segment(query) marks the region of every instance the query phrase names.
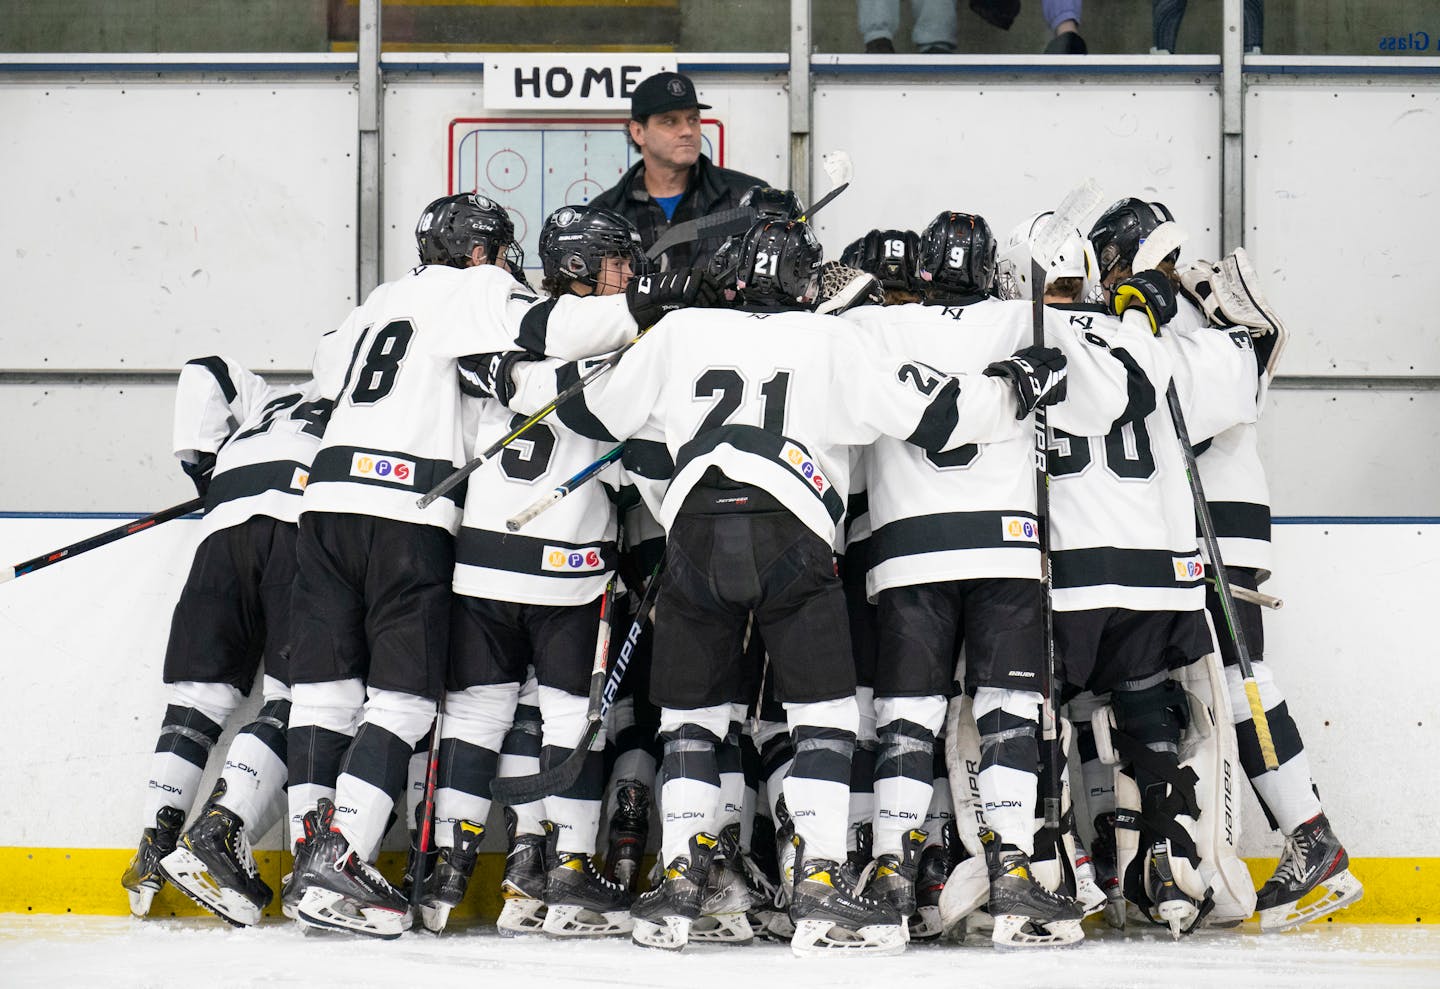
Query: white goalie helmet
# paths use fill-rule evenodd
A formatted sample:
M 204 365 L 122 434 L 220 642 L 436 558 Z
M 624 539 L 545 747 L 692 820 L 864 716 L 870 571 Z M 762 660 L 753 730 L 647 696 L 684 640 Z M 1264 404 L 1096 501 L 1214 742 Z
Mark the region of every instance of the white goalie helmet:
M 997 266 L 997 288 L 1001 298 L 1028 301 L 1032 299 L 1031 270 L 1032 242 L 1043 221 L 1052 215 L 1052 211 L 1043 211 L 1035 214 L 1012 229 L 1000 251 Z M 1072 277 L 1083 279 L 1081 301 L 1091 301 L 1098 291 L 1098 264 L 1089 242 L 1078 229 L 1067 238 L 1051 263 L 1047 275 L 1047 284 L 1059 278 Z

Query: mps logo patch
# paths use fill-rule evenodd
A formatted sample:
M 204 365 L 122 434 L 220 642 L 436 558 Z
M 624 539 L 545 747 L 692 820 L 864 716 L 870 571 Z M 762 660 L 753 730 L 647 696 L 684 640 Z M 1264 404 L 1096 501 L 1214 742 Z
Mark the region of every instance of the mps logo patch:
M 798 473 L 809 483 L 816 493 L 823 496 L 829 489 L 829 482 L 817 464 L 806 454 L 794 444 L 788 443 L 782 448 L 780 458 Z
M 300 468 L 295 468 L 290 485 L 292 489 L 303 492 L 308 484 L 308 472 Z
M 1177 557 L 1172 559 L 1176 581 L 1191 582 L 1203 579 L 1204 575 L 1204 567 L 1202 559 L 1198 553 L 1194 557 Z
M 415 468 L 414 462 L 373 453 L 357 452 L 352 457 L 351 476 L 368 480 L 377 480 L 413 487 Z
M 572 548 L 551 546 L 543 546 L 541 566 L 542 571 L 557 573 L 586 573 L 604 570 L 604 562 L 599 547 Z
M 1016 541 L 1038 543 L 1038 527 L 1035 520 L 1021 517 L 1009 516 L 1001 516 L 1002 530 L 1002 539 L 1007 542 Z

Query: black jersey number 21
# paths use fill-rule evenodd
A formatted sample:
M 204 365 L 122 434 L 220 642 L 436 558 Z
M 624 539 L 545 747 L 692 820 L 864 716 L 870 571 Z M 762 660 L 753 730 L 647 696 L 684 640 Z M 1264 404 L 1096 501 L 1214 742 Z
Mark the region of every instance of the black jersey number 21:
M 693 394 L 695 400 L 712 399 L 714 403 L 696 431 L 696 436 L 724 425 L 744 402 L 747 390 L 747 378 L 735 368 L 709 368 L 695 379 Z M 786 411 L 791 372 L 787 370 L 777 370 L 759 386 L 762 403 L 762 428 L 769 432 L 783 435 L 785 427 Z

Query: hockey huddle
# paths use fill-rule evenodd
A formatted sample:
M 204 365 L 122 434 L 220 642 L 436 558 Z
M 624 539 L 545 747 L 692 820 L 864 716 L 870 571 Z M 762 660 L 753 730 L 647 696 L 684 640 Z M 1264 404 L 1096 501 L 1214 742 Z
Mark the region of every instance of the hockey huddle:
M 176 610 L 164 667 L 171 694 L 153 759 L 141 845 L 122 881 L 139 916 L 166 880 L 233 925 L 256 924 L 275 893 L 258 877 L 249 841 L 287 818 L 296 861 L 280 895 L 285 915 L 305 925 L 394 938 L 417 922 L 438 934 L 474 879 L 494 796 L 529 793 L 504 809 L 507 844 L 499 933 L 629 937 L 649 948 L 786 939 L 798 955 L 898 952 L 914 941 L 987 930 L 998 948 L 1077 944 L 1085 915 L 1166 925 L 1175 936 L 1260 915 L 1263 931 L 1294 926 L 1350 904 L 1363 892 L 1322 810 L 1298 732 L 1264 659 L 1257 586 L 1269 575 L 1269 505 L 1255 428 L 1285 335 L 1243 256 L 1179 265 L 1180 230 L 1161 204 L 1121 199 L 1084 236 L 1064 209 L 1031 217 L 999 244 L 983 216 L 944 211 L 921 232 L 872 230 L 827 264 L 795 195 L 757 186 L 744 199 L 754 223 L 691 269 L 651 271 L 635 227 L 608 209 L 569 205 L 549 216 L 538 239 L 544 291 L 530 289 L 506 209 L 480 195 L 447 196 L 427 206 L 417 226 L 420 266 L 376 290 L 318 345 L 309 382 L 281 388 L 220 356 L 191 361 L 180 374 L 173 447 L 206 501 L 203 538 Z M 1240 770 L 1286 843 L 1279 868 L 1257 894 L 1238 855 Z M 186 828 L 207 758 L 264 660 L 263 707 L 235 737 L 214 790 Z M 407 874 L 394 884 L 373 865 L 396 816 L 414 825 Z M 653 802 L 661 825 L 654 871 L 642 874 Z M 1208 582 L 1218 548 L 1235 598 Z M 1186 481 L 1192 453 L 1205 489 Z

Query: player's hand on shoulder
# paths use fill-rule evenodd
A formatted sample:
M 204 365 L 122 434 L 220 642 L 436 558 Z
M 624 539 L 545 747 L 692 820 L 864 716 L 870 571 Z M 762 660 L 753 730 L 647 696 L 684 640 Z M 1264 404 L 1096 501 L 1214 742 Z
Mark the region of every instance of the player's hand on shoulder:
M 1158 335 L 1161 326 L 1170 321 L 1178 313 L 1175 291 L 1168 277 L 1160 270 L 1150 269 L 1134 274 L 1122 281 L 1115 289 L 1112 302 L 1113 312 L 1120 317 L 1130 306 L 1139 305 L 1147 315 L 1153 334 Z
M 200 453 L 197 462 L 181 461 L 182 469 L 194 484 L 198 495 L 203 498 L 207 496 L 217 459 L 216 453 L 211 452 Z
M 1015 390 L 1020 404 L 1016 419 L 1023 419 L 1039 407 L 1052 405 L 1064 400 L 1067 388 L 1066 373 L 1066 357 L 1057 348 L 1032 346 L 1021 349 L 1008 358 L 991 364 L 984 371 L 985 375 L 1008 378 Z
M 523 350 L 487 353 L 467 356 L 459 359 L 459 378 L 462 392 L 473 397 L 494 399 L 507 407 L 514 394 L 514 385 L 511 373 L 515 366 L 521 363 L 540 360 L 539 356 Z
M 627 305 L 638 326 L 647 329 L 668 313 L 677 309 L 691 307 L 712 307 L 722 304 L 723 296 L 717 283 L 705 268 L 696 267 L 673 271 L 635 276 L 630 282 L 626 291 Z

